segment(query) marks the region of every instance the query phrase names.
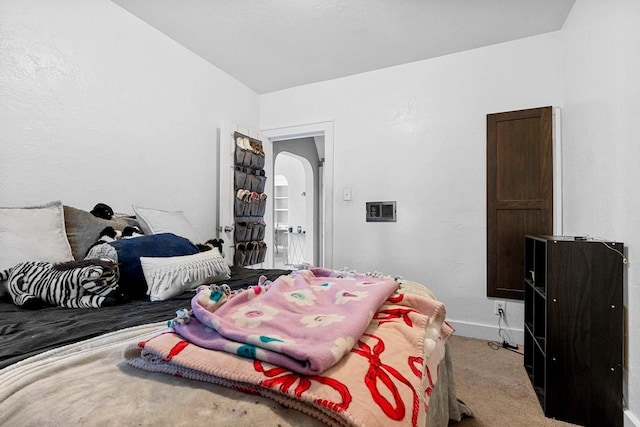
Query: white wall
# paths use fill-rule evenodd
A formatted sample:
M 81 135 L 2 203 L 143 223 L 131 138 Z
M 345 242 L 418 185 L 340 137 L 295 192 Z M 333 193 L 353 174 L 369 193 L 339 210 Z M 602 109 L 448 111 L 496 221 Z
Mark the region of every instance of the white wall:
M 290 89 L 261 96 L 261 130 L 335 119 L 334 194 L 334 267 L 399 274 L 427 285 L 446 303 L 448 315 L 460 334 L 497 339 L 497 318 L 493 313 L 493 301 L 486 298 L 486 113 L 561 104 L 561 54 L 559 33 L 545 35 L 344 78 Z M 365 201 L 397 200 L 398 223 L 365 223 Z M 521 302 L 509 302 L 506 308 L 511 327 L 522 330 L 523 312 Z M 353 201 L 342 201 L 343 187 L 352 188 Z
M 98 202 L 107 203 L 117 211 L 132 213 L 131 204 L 164 209 L 182 209 L 204 239 L 215 236 L 217 171 L 217 128 L 222 120 L 257 129 L 259 106 L 257 94 L 108 0 L 0 1 L 0 163 L 0 206 L 15 206 L 37 204 L 60 199 L 66 204 L 89 210 Z
M 604 2 L 596 0 L 577 0 L 562 30 L 564 66 L 563 88 L 564 94 L 563 110 L 564 170 L 564 225 L 566 234 L 599 236 L 626 243 L 627 255 L 625 300 L 627 313 L 626 380 L 626 391 L 628 406 L 626 425 L 636 424 L 640 414 L 640 322 L 637 309 L 640 305 L 640 273 L 639 269 L 640 225 L 640 198 L 638 194 L 640 179 L 640 144 L 638 140 L 640 133 L 640 2 L 633 0 L 616 0 Z

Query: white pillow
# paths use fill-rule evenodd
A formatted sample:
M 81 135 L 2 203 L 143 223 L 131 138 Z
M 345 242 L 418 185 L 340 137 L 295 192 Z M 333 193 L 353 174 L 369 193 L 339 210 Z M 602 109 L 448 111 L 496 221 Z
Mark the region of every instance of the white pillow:
M 140 257 L 140 261 L 147 286 L 147 293 L 152 301 L 162 301 L 202 285 L 229 279 L 231 273 L 229 267 L 217 249 L 206 251 L 191 255 L 171 257 Z
M 0 207 L 0 272 L 9 269 L 21 262 L 30 261 L 44 261 L 54 263 L 74 260 L 66 234 L 63 207 L 60 200 L 43 205 L 30 207 Z M 5 282 L 0 282 L 0 296 L 5 288 Z
M 145 234 L 171 233 L 185 238 L 189 240 L 193 243 L 202 243 L 202 241 L 182 211 L 169 211 L 145 208 L 139 207 L 134 205 L 133 209 L 136 215 L 137 220 Z

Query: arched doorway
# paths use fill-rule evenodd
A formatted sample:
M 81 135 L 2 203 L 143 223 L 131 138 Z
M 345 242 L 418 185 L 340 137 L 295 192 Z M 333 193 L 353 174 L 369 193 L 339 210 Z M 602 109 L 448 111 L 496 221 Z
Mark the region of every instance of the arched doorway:
M 274 148 L 274 228 L 274 268 L 296 268 L 307 263 L 317 265 L 319 252 L 317 234 L 320 227 L 317 223 L 318 213 L 318 168 L 313 168 L 311 162 L 308 158 L 294 154 L 287 150 L 288 144 L 275 143 Z M 299 151 L 303 152 L 304 141 L 297 141 L 296 145 Z M 315 150 L 308 155 L 315 158 L 317 164 L 317 157 Z

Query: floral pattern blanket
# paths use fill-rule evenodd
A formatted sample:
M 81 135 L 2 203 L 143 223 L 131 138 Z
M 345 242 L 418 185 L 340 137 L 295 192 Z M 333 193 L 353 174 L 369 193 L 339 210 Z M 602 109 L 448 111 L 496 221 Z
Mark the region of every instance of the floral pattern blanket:
M 201 286 L 192 301 L 192 316 L 179 319 L 174 325 L 175 331 L 186 340 L 201 347 L 233 353 L 241 356 L 260 360 L 284 367 L 301 374 L 319 374 L 336 363 L 349 351 L 364 332 L 378 308 L 399 287 L 395 280 L 388 278 L 373 278 L 359 275 L 350 277 L 330 277 L 330 270 L 316 269 L 298 271 L 286 276 L 281 276 L 267 286 L 256 286 L 234 296 L 227 301 L 227 296 L 221 290 L 213 290 L 206 286 Z
M 393 279 L 377 279 L 361 276 L 342 278 L 317 270 L 284 276 L 267 286 L 258 286 L 224 301 L 227 295 L 216 290 L 203 287 L 192 301 L 193 315 L 183 315 L 170 329 L 125 350 L 125 362 L 140 369 L 207 381 L 270 398 L 311 415 L 330 425 L 388 426 L 392 425 L 425 426 L 429 398 L 438 376 L 438 365 L 444 356 L 444 342 L 453 331 L 444 321 L 445 311 L 442 303 L 418 294 L 395 292 L 397 285 Z

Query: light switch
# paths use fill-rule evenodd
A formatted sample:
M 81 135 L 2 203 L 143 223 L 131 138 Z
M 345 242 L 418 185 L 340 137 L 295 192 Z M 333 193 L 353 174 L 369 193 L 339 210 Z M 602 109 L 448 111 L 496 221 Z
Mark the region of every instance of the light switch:
M 343 199 L 344 201 L 348 201 L 352 200 L 351 189 L 349 188 L 343 188 Z

